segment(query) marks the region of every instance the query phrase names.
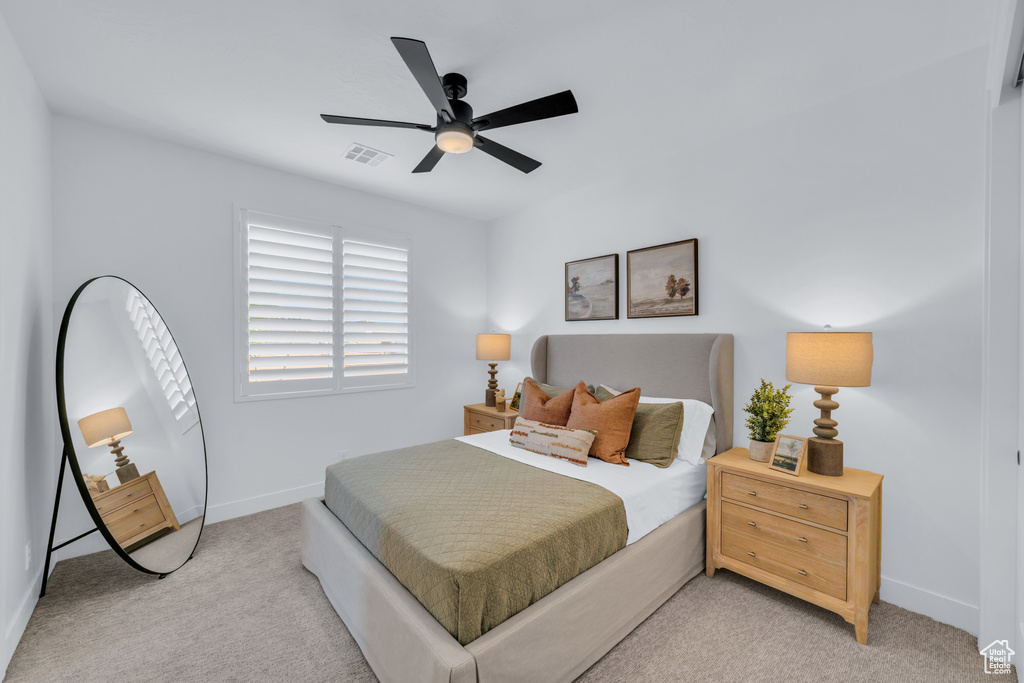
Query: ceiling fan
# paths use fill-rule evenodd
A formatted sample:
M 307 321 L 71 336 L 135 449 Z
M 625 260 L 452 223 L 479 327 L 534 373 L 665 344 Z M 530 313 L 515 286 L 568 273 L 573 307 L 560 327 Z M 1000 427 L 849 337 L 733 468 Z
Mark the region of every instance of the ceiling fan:
M 431 171 L 445 153 L 459 154 L 467 152 L 475 147 L 525 173 L 535 170 L 542 163 L 480 135 L 481 131 L 575 113 L 579 110 L 572 92 L 568 90 L 474 118 L 472 107 L 462 99 L 467 91 L 467 79 L 459 73 L 448 73 L 440 80 L 424 41 L 392 36 L 392 42 L 437 112 L 437 125 L 422 124 L 322 114 L 321 118 L 328 123 L 416 129 L 434 133 L 436 144 L 411 172 L 422 173 Z

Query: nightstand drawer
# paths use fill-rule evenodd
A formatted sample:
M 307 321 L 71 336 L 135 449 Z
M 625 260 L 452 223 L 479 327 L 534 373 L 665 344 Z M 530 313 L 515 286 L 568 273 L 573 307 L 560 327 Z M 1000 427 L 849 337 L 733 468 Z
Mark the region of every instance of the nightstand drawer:
M 847 537 L 841 534 L 824 530 L 729 502 L 722 501 L 722 531 L 730 530 L 815 560 L 835 565 L 845 573 L 847 565 Z
M 128 503 L 137 501 L 153 492 L 149 479 L 145 477 L 141 477 L 136 480 L 113 489 L 106 495 L 94 498 L 96 508 L 101 516 L 108 514 L 117 508 Z
M 473 412 L 470 412 L 468 417 L 469 423 L 469 427 L 486 431 L 492 431 L 504 429 L 504 420 L 500 418 L 494 417 Z
M 754 566 L 774 574 L 845 601 L 847 594 L 847 574 L 845 566 L 841 567 L 815 559 L 801 553 L 792 552 L 779 546 L 723 526 L 721 541 L 722 554 L 744 563 Z
M 165 517 L 154 495 L 149 495 L 122 507 L 104 518 L 108 529 L 119 542 L 128 539 L 166 521 Z
M 722 476 L 722 496 L 754 505 L 778 512 L 846 531 L 848 527 L 848 516 L 847 501 L 820 495 L 814 493 L 724 472 Z

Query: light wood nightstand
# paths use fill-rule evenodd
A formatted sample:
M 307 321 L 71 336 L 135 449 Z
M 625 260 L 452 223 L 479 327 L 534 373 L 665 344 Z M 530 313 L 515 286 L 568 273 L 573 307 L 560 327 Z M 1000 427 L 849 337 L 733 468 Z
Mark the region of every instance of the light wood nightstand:
M 518 411 L 508 408 L 503 412 L 498 412 L 496 407 L 489 407 L 482 403 L 464 406 L 464 435 L 480 433 L 512 428 L 516 419 L 519 415 Z
M 96 509 L 111 535 L 127 552 L 155 539 L 158 534 L 175 531 L 180 528 L 173 511 L 155 472 L 150 472 L 124 484 L 92 497 Z
M 713 577 L 716 568 L 726 568 L 834 612 L 855 626 L 857 642 L 866 645 L 870 602 L 879 603 L 882 475 L 845 467 L 843 477 L 822 476 L 802 470 L 798 477 L 770 469 L 767 464 L 750 460 L 747 448 L 734 448 L 708 460 L 706 575 Z

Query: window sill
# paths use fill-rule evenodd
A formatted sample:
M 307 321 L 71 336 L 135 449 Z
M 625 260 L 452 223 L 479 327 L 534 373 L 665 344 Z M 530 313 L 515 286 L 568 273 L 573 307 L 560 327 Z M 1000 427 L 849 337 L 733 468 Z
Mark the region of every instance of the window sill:
M 236 392 L 234 399 L 234 403 L 243 403 L 255 401 L 302 398 L 320 396 L 354 394 L 367 392 L 406 389 L 411 389 L 416 387 L 414 382 L 406 383 L 359 387 L 350 387 L 339 389 L 324 389 L 242 395 Z

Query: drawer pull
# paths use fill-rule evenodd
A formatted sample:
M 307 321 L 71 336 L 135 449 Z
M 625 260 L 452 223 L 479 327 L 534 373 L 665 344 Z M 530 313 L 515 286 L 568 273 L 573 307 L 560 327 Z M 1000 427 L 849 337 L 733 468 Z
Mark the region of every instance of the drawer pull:
M 800 504 L 797 506 L 801 509 L 808 509 L 808 506 L 805 504 Z
M 129 497 L 133 495 L 134 494 L 130 492 L 128 493 L 127 493 L 125 497 Z
M 748 495 L 755 496 L 758 494 L 754 491 L 748 491 Z
M 750 551 L 749 550 L 747 554 L 752 557 L 756 557 L 756 555 L 754 552 Z
M 138 508 L 136 508 L 132 511 L 134 512 L 138 512 Z
M 804 537 L 799 537 L 798 540 L 802 542 L 806 543 L 808 542 L 806 538 Z
M 803 576 L 807 576 L 807 572 L 803 570 L 798 570 L 798 573 Z
M 144 527 L 145 525 L 144 523 L 139 525 L 140 527 Z
M 748 524 L 753 527 L 756 527 L 756 523 L 753 521 L 748 521 Z

